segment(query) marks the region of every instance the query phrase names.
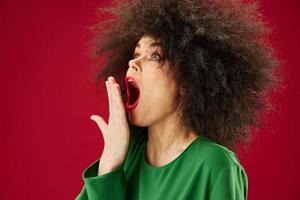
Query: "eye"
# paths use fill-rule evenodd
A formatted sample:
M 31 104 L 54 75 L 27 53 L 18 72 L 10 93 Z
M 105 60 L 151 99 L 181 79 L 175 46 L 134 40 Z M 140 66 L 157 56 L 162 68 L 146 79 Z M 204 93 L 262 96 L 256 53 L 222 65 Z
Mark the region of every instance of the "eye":
M 157 53 L 153 53 L 151 57 L 152 58 L 154 58 L 154 60 L 161 60 L 162 58 L 162 56 L 161 55 Z
M 138 53 L 134 53 L 132 56 L 133 59 L 137 58 L 139 55 Z

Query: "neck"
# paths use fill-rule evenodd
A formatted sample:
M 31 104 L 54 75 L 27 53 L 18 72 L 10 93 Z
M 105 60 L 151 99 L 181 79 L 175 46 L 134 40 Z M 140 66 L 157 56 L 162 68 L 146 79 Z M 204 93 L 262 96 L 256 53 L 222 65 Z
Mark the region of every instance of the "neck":
M 160 120 L 156 123 L 148 126 L 148 142 L 147 146 L 148 150 L 154 154 L 158 155 L 163 152 L 170 151 L 179 151 L 185 149 L 190 143 L 194 139 L 198 136 L 195 132 L 185 126 L 181 125 L 177 117 L 176 113 L 172 113 L 172 114 Z

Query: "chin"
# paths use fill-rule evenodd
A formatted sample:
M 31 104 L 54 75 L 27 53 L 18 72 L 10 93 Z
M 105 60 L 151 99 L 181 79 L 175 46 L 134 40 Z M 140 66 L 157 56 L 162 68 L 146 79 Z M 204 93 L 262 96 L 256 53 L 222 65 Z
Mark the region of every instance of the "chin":
M 136 118 L 138 117 L 134 117 L 134 115 L 130 112 L 128 114 L 128 119 L 130 123 L 136 126 L 141 126 L 139 127 L 147 126 L 147 124 L 143 123 L 141 119 Z
M 144 118 L 146 117 L 139 117 L 135 114 L 137 113 L 132 112 L 128 112 L 127 114 L 129 122 L 134 125 L 137 126 L 142 127 L 146 127 L 150 125 L 151 123 Z

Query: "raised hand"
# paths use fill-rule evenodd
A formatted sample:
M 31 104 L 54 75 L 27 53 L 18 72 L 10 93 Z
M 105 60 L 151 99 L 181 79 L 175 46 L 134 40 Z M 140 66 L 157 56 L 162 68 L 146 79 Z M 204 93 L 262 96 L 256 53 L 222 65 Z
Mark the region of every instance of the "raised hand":
M 106 82 L 105 82 L 107 90 L 109 103 L 109 116 L 108 123 L 101 117 L 97 115 L 92 115 L 90 118 L 96 122 L 101 131 L 103 135 L 104 141 L 104 149 L 101 157 L 98 172 L 98 176 L 112 171 L 120 166 L 124 161 L 127 153 L 129 142 L 130 137 L 129 128 L 126 118 L 126 113 L 121 95 L 120 85 L 115 81 L 114 77 L 110 76 Z

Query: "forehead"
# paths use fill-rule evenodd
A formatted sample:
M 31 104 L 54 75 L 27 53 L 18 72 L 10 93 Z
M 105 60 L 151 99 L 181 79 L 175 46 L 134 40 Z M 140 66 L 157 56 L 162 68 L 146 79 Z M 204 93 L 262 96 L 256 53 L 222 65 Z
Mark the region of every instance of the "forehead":
M 157 48 L 161 47 L 161 48 L 163 47 L 163 43 L 161 41 L 150 36 L 143 36 L 139 41 L 136 46 L 136 49 L 147 49 L 156 47 Z

